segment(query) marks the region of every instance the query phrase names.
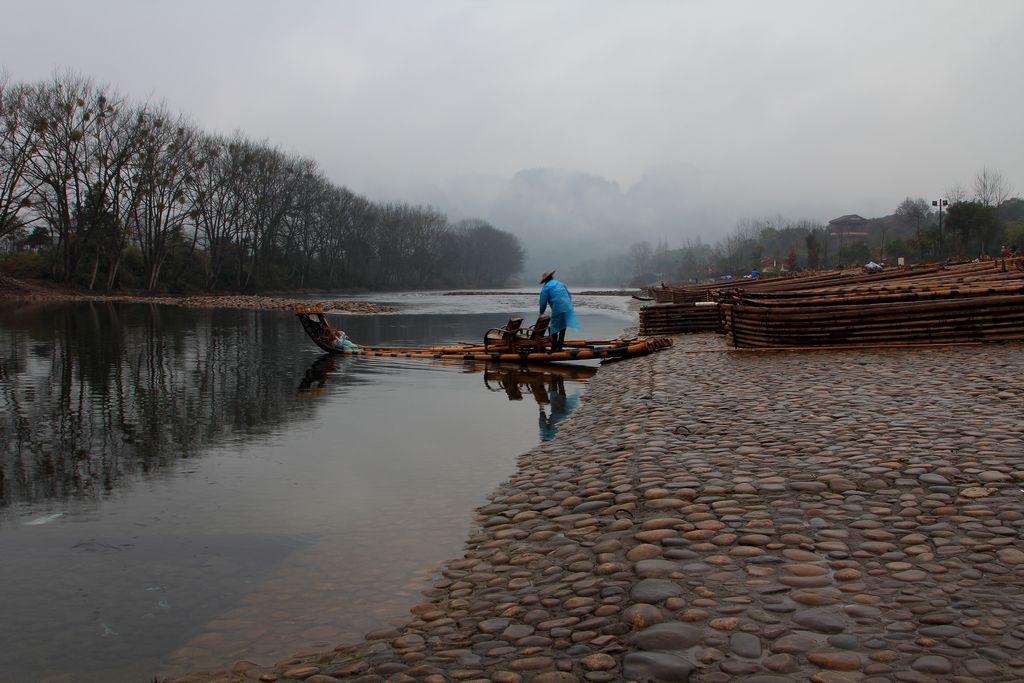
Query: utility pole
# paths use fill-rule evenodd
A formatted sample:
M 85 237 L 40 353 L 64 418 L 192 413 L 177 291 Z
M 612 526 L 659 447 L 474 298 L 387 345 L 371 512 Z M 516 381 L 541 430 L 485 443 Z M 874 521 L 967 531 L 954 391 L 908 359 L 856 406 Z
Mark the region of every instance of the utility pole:
M 939 248 L 941 253 L 943 249 L 942 216 L 943 207 L 948 205 L 948 199 L 940 199 L 936 200 L 932 200 L 932 206 L 938 206 L 938 228 Z

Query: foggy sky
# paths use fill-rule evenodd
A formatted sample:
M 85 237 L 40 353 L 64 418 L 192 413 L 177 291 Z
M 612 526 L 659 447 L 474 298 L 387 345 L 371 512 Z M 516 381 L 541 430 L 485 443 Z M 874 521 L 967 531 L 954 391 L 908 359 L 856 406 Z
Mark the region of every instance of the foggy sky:
M 434 203 L 454 218 L 477 215 L 523 236 L 532 254 L 567 231 L 586 237 L 591 229 L 616 242 L 667 239 L 672 247 L 696 235 L 713 242 L 731 230 L 739 218 L 775 215 L 824 221 L 849 212 L 871 217 L 890 213 L 905 196 L 936 198 L 956 182 L 969 187 L 982 166 L 1001 171 L 1015 193 L 1024 193 L 1024 77 L 1024 2 L 905 2 L 458 2 L 445 0 L 397 2 L 134 1 L 6 2 L 0 64 L 15 81 L 38 81 L 67 66 L 138 100 L 162 100 L 210 132 L 238 131 L 318 161 L 331 180 L 375 199 Z

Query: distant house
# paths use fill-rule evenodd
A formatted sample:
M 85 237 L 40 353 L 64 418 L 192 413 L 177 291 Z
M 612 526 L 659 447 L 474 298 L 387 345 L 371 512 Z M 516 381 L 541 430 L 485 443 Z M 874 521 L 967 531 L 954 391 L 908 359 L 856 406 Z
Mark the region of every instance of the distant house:
M 839 237 L 853 236 L 862 237 L 867 235 L 866 227 L 869 222 L 868 220 L 856 214 L 849 214 L 830 220 L 828 224 L 830 229 L 831 235 Z

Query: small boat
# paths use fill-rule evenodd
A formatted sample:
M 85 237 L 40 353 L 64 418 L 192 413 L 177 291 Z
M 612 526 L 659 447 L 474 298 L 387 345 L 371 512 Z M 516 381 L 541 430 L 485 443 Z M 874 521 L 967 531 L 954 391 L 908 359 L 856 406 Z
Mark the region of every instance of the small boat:
M 526 328 L 521 328 L 522 318 L 513 318 L 505 326 L 488 330 L 481 343 L 465 342 L 449 345 L 421 347 L 380 347 L 359 345 L 339 348 L 335 343 L 337 330 L 328 323 L 321 306 L 296 305 L 294 310 L 303 328 L 314 343 L 323 350 L 332 354 L 360 356 L 394 357 L 525 363 L 545 363 L 597 359 L 620 359 L 643 355 L 670 347 L 673 341 L 666 337 L 636 338 L 622 338 L 602 340 L 566 340 L 561 350 L 551 351 L 551 338 L 547 334 L 549 316 L 541 316 L 535 324 Z

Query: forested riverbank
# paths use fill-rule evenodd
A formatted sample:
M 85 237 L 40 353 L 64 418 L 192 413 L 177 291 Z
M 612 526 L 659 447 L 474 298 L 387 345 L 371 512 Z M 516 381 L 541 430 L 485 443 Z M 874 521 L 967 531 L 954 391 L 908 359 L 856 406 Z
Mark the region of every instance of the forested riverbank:
M 394 202 L 374 202 L 332 182 L 313 159 L 290 153 L 239 132 L 227 136 L 201 130 L 187 116 L 157 102 L 137 103 L 70 71 L 38 83 L 12 83 L 0 73 L 0 244 L 7 253 L 2 269 L 16 276 L 42 277 L 92 290 L 142 289 L 151 292 L 254 292 L 295 290 L 400 289 L 504 286 L 522 267 L 524 250 L 515 236 L 478 219 L 453 222 L 437 208 Z

